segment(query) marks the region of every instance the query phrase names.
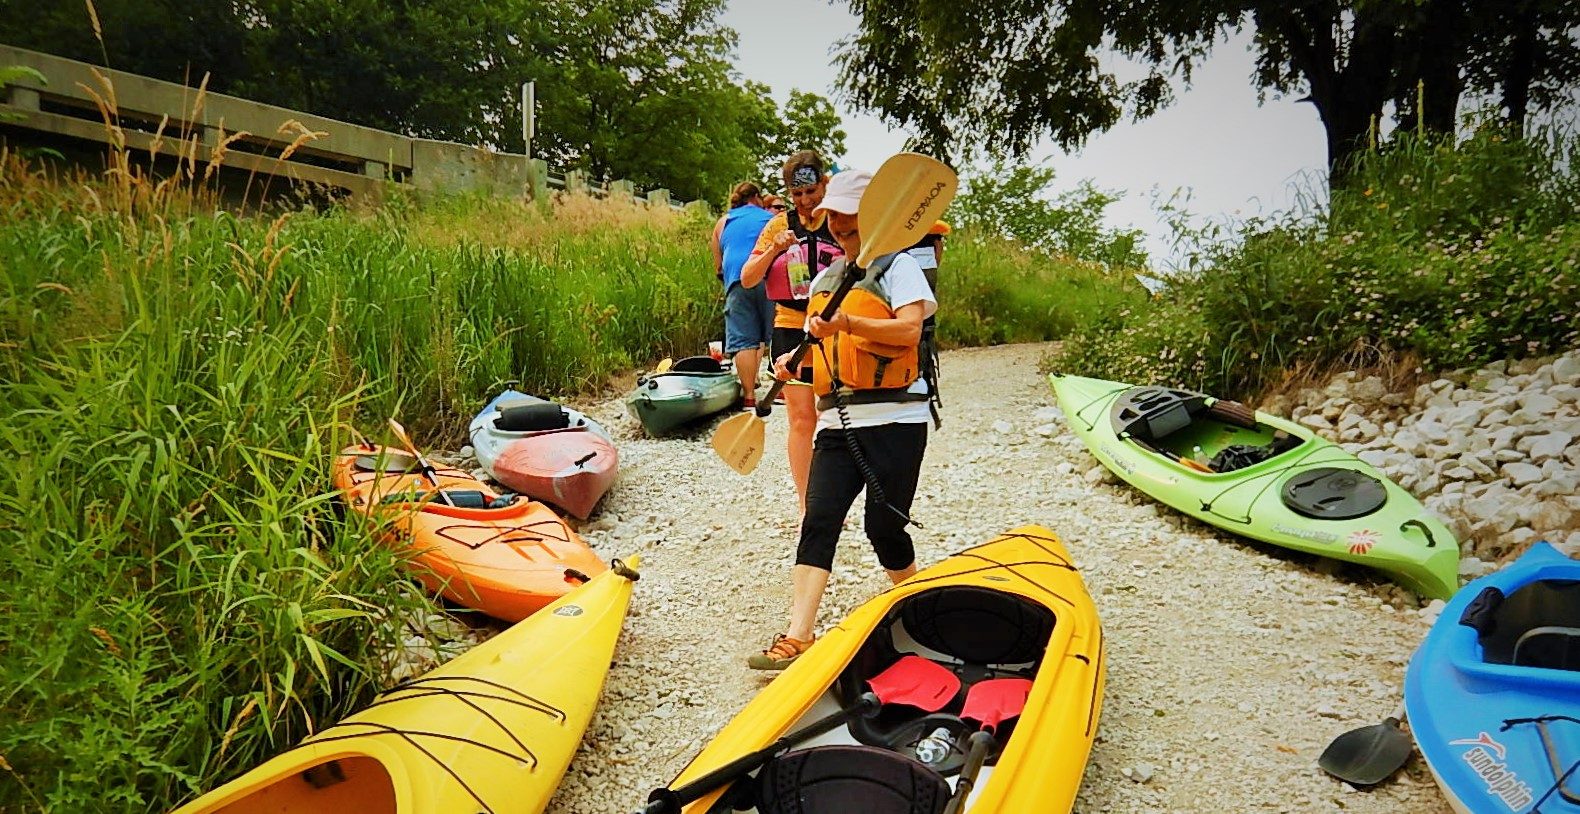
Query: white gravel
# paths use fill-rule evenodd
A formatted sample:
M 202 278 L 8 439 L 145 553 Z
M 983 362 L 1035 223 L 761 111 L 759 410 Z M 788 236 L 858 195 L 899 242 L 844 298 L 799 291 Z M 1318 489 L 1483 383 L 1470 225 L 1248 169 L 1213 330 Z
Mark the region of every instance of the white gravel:
M 923 566 L 1017 524 L 1041 523 L 1060 533 L 1076 558 L 1099 608 L 1111 650 L 1101 729 L 1076 808 L 1077 812 L 1449 812 L 1420 760 L 1376 791 L 1358 792 L 1320 772 L 1315 759 L 1330 740 L 1345 730 L 1379 721 L 1397 705 L 1404 664 L 1429 624 L 1412 599 L 1368 572 L 1237 539 L 1162 508 L 1104 477 L 1085 479 L 1094 462 L 1066 429 L 1036 364 L 1047 346 L 1023 345 L 948 352 L 944 357 L 945 428 L 931 438 L 915 515 L 927 528 L 913 531 Z M 616 399 L 587 408 L 621 436 L 622 477 L 583 534 L 606 557 L 643 554 L 642 575 L 598 712 L 550 810 L 556 814 L 632 811 L 652 787 L 666 783 L 768 679 L 744 667 L 744 658 L 785 625 L 796 520 L 794 494 L 785 464 L 783 415 L 769 420 L 769 450 L 753 477 L 737 476 L 713 456 L 707 427 L 673 440 L 640 439 Z M 859 512 L 853 512 L 820 620 L 823 630 L 886 584 L 859 530 Z

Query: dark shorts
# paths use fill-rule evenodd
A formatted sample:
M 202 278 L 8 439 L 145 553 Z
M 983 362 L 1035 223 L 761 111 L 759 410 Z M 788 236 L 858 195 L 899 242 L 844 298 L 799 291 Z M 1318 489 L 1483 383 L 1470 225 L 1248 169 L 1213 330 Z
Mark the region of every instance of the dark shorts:
M 725 330 L 724 353 L 731 354 L 769 344 L 772 332 L 774 305 L 767 299 L 765 286 L 761 285 L 749 289 L 736 282 L 727 291 L 725 303 Z
M 867 490 L 864 523 L 868 539 L 884 569 L 900 570 L 914 563 L 914 549 L 906 528 L 907 522 L 895 509 L 908 514 L 916 491 L 928 433 L 927 423 L 900 423 L 850 429 L 824 429 L 816 435 L 806 494 L 806 504 L 796 562 L 830 571 L 844 519 L 857 495 Z M 846 433 L 852 434 L 888 501 L 884 504 L 873 499 L 860 466 L 851 452 Z
M 796 348 L 807 336 L 806 332 L 800 329 L 775 327 L 772 332 L 771 353 L 770 359 L 776 359 L 783 354 L 793 352 Z M 812 367 L 810 363 L 810 353 L 803 357 L 803 363 L 795 379 L 809 384 L 812 380 Z

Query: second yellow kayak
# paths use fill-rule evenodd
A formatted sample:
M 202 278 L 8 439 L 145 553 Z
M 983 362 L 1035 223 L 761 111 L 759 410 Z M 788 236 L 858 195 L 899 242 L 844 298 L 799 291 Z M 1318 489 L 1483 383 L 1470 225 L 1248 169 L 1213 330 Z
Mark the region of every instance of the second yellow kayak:
M 293 812 L 297 814 L 410 814 L 540 812 L 547 805 L 579 744 L 597 702 L 629 602 L 635 571 L 617 563 L 614 567 L 502 633 L 440 667 L 384 693 L 367 708 L 178 810 L 176 814 Z
M 1026 525 L 944 560 L 864 604 L 823 637 L 766 688 L 694 758 L 668 788 L 674 790 L 841 709 L 854 706 L 863 693 L 880 690 L 896 674 L 926 675 L 946 668 L 949 688 L 931 710 L 894 702 L 795 746 L 752 776 L 743 776 L 686 806 L 687 813 L 794 810 L 775 800 L 793 800 L 811 810 L 938 810 L 955 791 L 977 722 L 972 719 L 974 689 L 996 683 L 1023 687 L 1019 699 L 994 731 L 994 743 L 960 810 L 972 814 L 1071 811 L 1097 730 L 1104 679 L 1104 646 L 1097 612 L 1067 550 L 1049 529 Z

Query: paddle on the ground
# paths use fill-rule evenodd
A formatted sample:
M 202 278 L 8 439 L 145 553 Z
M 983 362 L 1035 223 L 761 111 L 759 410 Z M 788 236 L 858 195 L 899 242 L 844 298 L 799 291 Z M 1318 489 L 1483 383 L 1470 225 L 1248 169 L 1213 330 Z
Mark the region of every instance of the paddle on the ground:
M 440 486 L 435 468 L 421 453 L 417 446 L 413 444 L 403 426 L 392 417 L 388 421 L 389 425 L 397 438 L 416 459 L 421 471 L 433 486 L 439 497 L 445 504 L 453 507 L 455 504 Z
M 994 745 L 993 733 L 1005 721 L 1019 716 L 1023 711 L 1032 686 L 1032 681 L 1020 678 L 1001 678 L 982 681 L 972 686 L 969 690 L 960 718 L 979 722 L 979 729 L 970 736 L 966 759 L 956 783 L 955 790 L 944 810 L 944 814 L 959 814 L 969 796 L 988 753 Z
M 846 295 L 874 260 L 884 255 L 910 247 L 921 240 L 954 196 L 958 182 L 955 172 L 936 159 L 918 153 L 902 152 L 888 158 L 874 175 L 862 196 L 857 214 L 862 250 L 819 316 L 825 320 L 832 319 Z M 729 466 L 741 474 L 750 474 L 760 461 L 764 446 L 764 418 L 771 412 L 773 400 L 787 383 L 778 379 L 765 395 L 758 398 L 755 412 L 744 412 L 721 423 L 713 436 L 712 447 Z M 809 336 L 793 351 L 788 368 L 796 371 L 813 344 Z
M 666 357 L 657 364 L 655 371 L 657 373 L 664 373 L 669 371 L 673 365 L 673 359 L 669 357 Z
M 883 704 L 907 704 L 931 713 L 943 708 L 959 689 L 961 680 L 945 667 L 920 656 L 906 655 L 867 682 L 871 691 L 864 694 L 853 704 L 814 722 L 762 749 L 747 754 L 676 789 L 656 789 L 649 796 L 648 805 L 637 814 L 678 814 L 684 806 L 699 799 L 715 789 L 748 774 L 790 747 L 836 728 L 858 716 L 874 714 Z
M 1343 733 L 1330 743 L 1318 759 L 1319 767 L 1328 773 L 1355 786 L 1370 786 L 1385 780 L 1404 765 L 1412 751 L 1411 738 L 1399 728 L 1405 711 L 1401 706 L 1396 712 L 1381 723 L 1359 728 Z

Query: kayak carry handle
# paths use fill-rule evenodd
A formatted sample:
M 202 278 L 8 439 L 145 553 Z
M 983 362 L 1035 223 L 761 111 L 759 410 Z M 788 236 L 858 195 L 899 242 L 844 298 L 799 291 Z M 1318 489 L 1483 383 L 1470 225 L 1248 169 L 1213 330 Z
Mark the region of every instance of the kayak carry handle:
M 1413 525 L 1420 529 L 1427 539 L 1427 547 L 1431 548 L 1436 546 L 1437 542 L 1429 527 L 1425 523 L 1418 519 L 1413 518 L 1400 524 L 1399 529 L 1402 532 Z

